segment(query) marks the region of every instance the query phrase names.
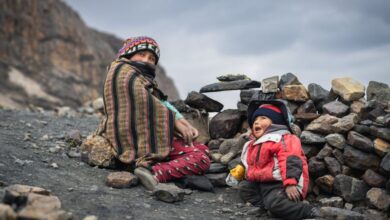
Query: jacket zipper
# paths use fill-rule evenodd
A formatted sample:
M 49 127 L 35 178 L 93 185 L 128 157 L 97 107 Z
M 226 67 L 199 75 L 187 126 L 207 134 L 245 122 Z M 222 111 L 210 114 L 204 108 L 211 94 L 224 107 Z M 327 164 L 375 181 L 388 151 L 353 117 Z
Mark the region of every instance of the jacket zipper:
M 262 144 L 261 144 L 258 149 L 256 157 L 256 162 L 258 162 L 260 154 L 260 149 L 261 151 Z

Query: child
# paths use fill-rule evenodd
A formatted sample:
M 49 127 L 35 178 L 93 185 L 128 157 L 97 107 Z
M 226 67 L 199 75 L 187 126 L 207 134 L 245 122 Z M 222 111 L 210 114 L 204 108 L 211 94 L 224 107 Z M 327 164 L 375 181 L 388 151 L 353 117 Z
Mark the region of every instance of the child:
M 187 176 L 203 174 L 210 167 L 210 161 L 207 155 L 209 149 L 204 145 L 192 142 L 198 135 L 198 131 L 171 105 L 167 102 L 167 98 L 158 88 L 155 79 L 156 75 L 155 71 L 160 55 L 159 46 L 156 41 L 149 37 L 142 36 L 127 39 L 109 68 L 104 85 L 103 96 L 104 100 L 105 114 L 98 133 L 107 138 L 115 151 L 115 155 L 122 163 L 136 167 L 134 173 L 139 177 L 142 184 L 149 190 L 153 190 L 158 183 L 167 182 Z
M 299 138 L 291 133 L 290 124 L 290 116 L 287 108 L 283 101 L 279 100 L 274 100 L 260 101 L 256 100 L 251 102 L 248 107 L 248 121 L 252 131 L 253 139 L 249 141 L 244 145 L 241 157 L 242 164 L 233 169 L 230 175 L 240 180 L 240 174 L 239 170 L 242 170 L 241 176 L 245 176 L 245 180 L 241 181 L 238 186 L 240 196 L 244 201 L 268 210 L 272 214 L 277 217 L 285 219 L 298 219 L 320 217 L 321 215 L 318 209 L 300 201 L 306 197 L 309 182 L 308 169 L 306 158 L 302 150 Z

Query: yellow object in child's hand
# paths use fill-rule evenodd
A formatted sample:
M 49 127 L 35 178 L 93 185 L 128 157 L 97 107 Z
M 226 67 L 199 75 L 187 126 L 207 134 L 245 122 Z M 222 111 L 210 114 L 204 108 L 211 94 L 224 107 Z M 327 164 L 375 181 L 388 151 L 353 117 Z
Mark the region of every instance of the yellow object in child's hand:
M 236 167 L 231 170 L 230 171 L 231 176 L 233 176 L 236 180 L 240 181 L 243 180 L 245 173 L 245 169 L 243 165 L 239 164 Z

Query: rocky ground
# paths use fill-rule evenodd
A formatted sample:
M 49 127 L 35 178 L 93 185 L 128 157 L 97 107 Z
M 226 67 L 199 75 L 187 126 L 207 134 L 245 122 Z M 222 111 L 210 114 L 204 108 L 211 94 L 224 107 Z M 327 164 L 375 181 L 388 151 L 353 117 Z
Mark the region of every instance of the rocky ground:
M 54 116 L 50 113 L 35 113 L 22 111 L 0 110 L 0 144 L 1 148 L 0 161 L 0 198 L 4 197 L 6 186 L 14 184 L 23 184 L 42 187 L 50 191 L 61 200 L 62 209 L 73 214 L 74 219 L 82 219 L 88 215 L 94 215 L 101 219 L 234 219 L 238 218 L 249 219 L 267 219 L 262 217 L 250 215 L 254 208 L 243 204 L 237 196 L 236 190 L 231 188 L 217 188 L 215 193 L 195 191 L 185 196 L 183 201 L 172 204 L 161 202 L 150 196 L 141 185 L 126 189 L 115 189 L 105 185 L 106 176 L 113 170 L 95 168 L 83 163 L 77 154 L 68 154 L 68 145 L 65 141 L 66 134 L 75 129 L 80 131 L 84 137 L 93 131 L 97 126 L 99 119 L 93 116 L 76 117 L 72 118 Z

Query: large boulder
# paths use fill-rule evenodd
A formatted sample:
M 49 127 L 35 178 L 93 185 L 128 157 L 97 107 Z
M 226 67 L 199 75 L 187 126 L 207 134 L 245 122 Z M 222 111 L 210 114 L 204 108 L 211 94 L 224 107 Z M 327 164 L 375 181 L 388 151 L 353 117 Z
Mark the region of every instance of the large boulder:
M 341 96 L 344 100 L 349 101 L 353 101 L 357 100 L 361 98 L 365 95 L 365 89 L 364 85 L 350 77 L 345 77 L 341 78 L 337 78 L 332 80 L 332 91 Z
M 324 114 L 326 115 L 322 115 L 316 119 L 311 122 L 306 128 L 307 131 L 317 132 L 318 133 L 327 134 L 334 133 L 332 126 L 334 124 L 338 122 L 339 120 L 337 117 L 329 115 L 330 114 Z
M 385 190 L 378 188 L 373 188 L 369 190 L 366 195 L 368 203 L 373 206 L 381 210 L 387 211 L 389 209 L 390 205 L 390 196 Z
M 325 89 L 321 86 L 317 84 L 313 83 L 312 83 L 308 85 L 308 91 L 310 95 L 311 101 L 312 99 L 315 103 L 319 103 L 324 101 L 328 98 L 329 94 L 329 91 Z
M 345 133 L 353 129 L 356 124 L 358 120 L 358 118 L 357 114 L 353 113 L 351 113 L 342 118 L 336 123 L 332 124 L 331 127 L 335 133 Z
M 345 116 L 348 112 L 349 108 L 349 106 L 348 106 L 343 103 L 339 101 L 335 100 L 335 101 L 330 102 L 324 105 L 323 106 L 322 108 L 324 113 L 326 113 L 337 117 L 341 117 Z
M 359 133 L 354 131 L 350 131 L 348 134 L 347 142 L 348 144 L 353 146 L 358 149 L 368 152 L 374 152 L 374 145 L 372 141 L 370 139 Z
M 369 185 L 373 187 L 385 187 L 386 182 L 386 178 L 381 175 L 370 169 L 368 169 L 361 178 Z
M 234 136 L 237 132 L 239 129 L 243 119 L 241 114 L 238 110 L 228 109 L 218 113 L 218 114 L 212 118 L 209 124 L 209 128 L 210 136 L 213 139 L 224 138 L 230 138 Z
M 290 85 L 302 85 L 299 81 L 297 77 L 297 76 L 293 75 L 295 74 L 289 73 L 285 73 L 287 74 L 283 74 L 280 79 L 279 86 L 280 90 L 282 90 L 285 86 Z
M 287 85 L 283 87 L 282 91 L 282 95 L 284 99 L 291 101 L 304 102 L 308 100 L 309 98 L 308 92 L 307 92 L 306 88 L 302 85 Z
M 303 131 L 300 137 L 302 143 L 307 144 L 315 144 L 313 145 L 323 144 L 327 141 L 325 139 L 322 135 L 314 133 L 310 131 Z

